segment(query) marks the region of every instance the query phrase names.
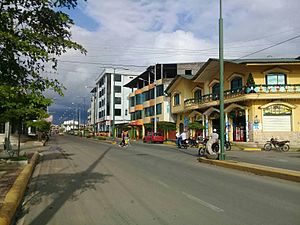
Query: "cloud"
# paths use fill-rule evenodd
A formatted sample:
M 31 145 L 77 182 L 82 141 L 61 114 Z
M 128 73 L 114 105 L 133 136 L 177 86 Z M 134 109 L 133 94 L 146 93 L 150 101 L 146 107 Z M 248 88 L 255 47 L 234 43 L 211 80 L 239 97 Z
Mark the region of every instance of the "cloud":
M 72 28 L 73 39 L 82 44 L 89 51 L 85 57 L 77 52 L 71 51 L 61 57 L 58 72 L 58 79 L 63 82 L 68 89 L 65 93 L 65 98 L 59 100 L 58 105 L 69 105 L 74 100 L 74 96 L 88 96 L 90 90 L 84 87 L 95 84 L 95 80 L 103 68 L 103 64 L 119 64 L 145 66 L 156 63 L 174 62 L 203 61 L 211 57 L 218 57 L 218 28 L 219 8 L 218 1 L 202 0 L 112 0 L 108 1 L 100 0 L 88 0 L 86 4 L 81 5 L 79 9 L 88 16 L 87 23 L 92 20 L 94 24 L 100 24 L 92 29 L 83 20 Z M 237 58 L 294 36 L 300 33 L 300 15 L 298 11 L 300 7 L 300 1 L 296 0 L 232 0 L 223 2 L 223 7 L 225 51 L 225 58 Z M 255 57 L 295 57 L 300 55 L 298 39 L 252 56 Z M 135 70 L 142 70 L 137 67 L 129 67 Z M 76 14 L 74 19 L 76 24 Z

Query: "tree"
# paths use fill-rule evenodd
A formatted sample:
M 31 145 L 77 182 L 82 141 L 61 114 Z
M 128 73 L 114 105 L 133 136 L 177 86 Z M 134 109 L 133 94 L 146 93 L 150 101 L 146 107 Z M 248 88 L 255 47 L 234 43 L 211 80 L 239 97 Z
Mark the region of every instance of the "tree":
M 252 73 L 249 73 L 246 83 L 246 86 L 250 87 L 255 85 L 255 83 Z
M 41 140 L 42 133 L 47 133 L 49 132 L 51 127 L 51 123 L 44 120 L 38 120 L 36 121 L 31 121 L 27 122 L 27 125 L 33 127 L 35 127 L 38 133 L 38 139 Z
M 202 126 L 204 125 L 198 122 L 192 122 L 188 124 L 188 128 L 191 130 L 197 131 L 201 130 L 205 128 L 205 126 Z
M 175 130 L 176 130 L 176 124 L 171 122 L 169 122 L 159 121 L 157 124 L 158 129 L 163 131 L 164 132 L 164 136 L 166 136 L 165 133 L 169 134 L 168 133 L 168 131 Z M 167 137 L 166 137 L 167 139 L 169 138 Z
M 57 67 L 57 57 L 63 54 L 69 49 L 78 50 L 83 53 L 87 51 L 79 44 L 71 40 L 71 35 L 70 28 L 73 22 L 68 15 L 59 10 L 61 7 L 74 8 L 77 4 L 77 0 L 41 0 L 37 1 L 31 0 L 2 0 L 0 3 L 0 121 L 12 121 L 16 119 L 19 124 L 23 121 L 30 118 L 40 118 L 45 115 L 46 107 L 52 102 L 43 96 L 44 91 L 51 88 L 62 96 L 64 88 L 57 79 L 51 79 L 43 76 L 42 72 L 49 67 L 55 70 Z

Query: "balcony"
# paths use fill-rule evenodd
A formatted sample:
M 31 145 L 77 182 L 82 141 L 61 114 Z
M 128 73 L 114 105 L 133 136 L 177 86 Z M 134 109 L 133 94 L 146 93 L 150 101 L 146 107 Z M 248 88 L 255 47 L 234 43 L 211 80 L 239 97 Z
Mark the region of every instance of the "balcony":
M 225 103 L 229 103 L 242 100 L 263 99 L 277 99 L 286 98 L 284 99 L 291 98 L 300 98 L 300 95 L 293 95 L 296 93 L 300 93 L 300 84 L 291 84 L 287 85 L 255 85 L 251 88 L 247 87 L 243 87 L 239 89 L 232 90 L 228 90 L 224 91 L 224 97 Z M 213 93 L 201 96 L 201 98 L 197 99 L 188 99 L 184 101 L 184 106 L 186 110 L 191 110 L 207 106 L 207 104 L 212 105 L 219 105 L 219 94 Z

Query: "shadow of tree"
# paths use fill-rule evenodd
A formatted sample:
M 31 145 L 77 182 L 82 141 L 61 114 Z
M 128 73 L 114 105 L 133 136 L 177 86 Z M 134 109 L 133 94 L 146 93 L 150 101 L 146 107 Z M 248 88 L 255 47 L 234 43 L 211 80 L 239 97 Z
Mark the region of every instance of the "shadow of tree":
M 63 206 L 65 202 L 69 201 L 73 201 L 77 200 L 79 195 L 86 191 L 91 189 L 95 189 L 96 184 L 103 183 L 107 182 L 109 177 L 113 176 L 111 175 L 92 172 L 94 168 L 98 165 L 111 148 L 110 146 L 106 151 L 101 154 L 87 169 L 79 173 L 73 174 L 51 174 L 41 175 L 37 177 L 32 179 L 31 185 L 40 187 L 33 192 L 25 204 L 28 203 L 31 205 L 35 205 L 41 202 L 44 197 L 49 197 L 54 200 L 29 224 L 31 225 L 36 225 L 47 224 L 58 210 Z

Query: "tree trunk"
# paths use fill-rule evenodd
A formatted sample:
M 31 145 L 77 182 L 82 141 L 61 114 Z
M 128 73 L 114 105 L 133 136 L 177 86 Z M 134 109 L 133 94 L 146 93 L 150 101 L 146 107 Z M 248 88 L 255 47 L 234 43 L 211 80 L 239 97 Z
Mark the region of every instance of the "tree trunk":
M 20 118 L 18 125 L 18 143 L 17 156 L 19 159 L 20 151 L 20 142 L 22 131 L 22 121 Z

